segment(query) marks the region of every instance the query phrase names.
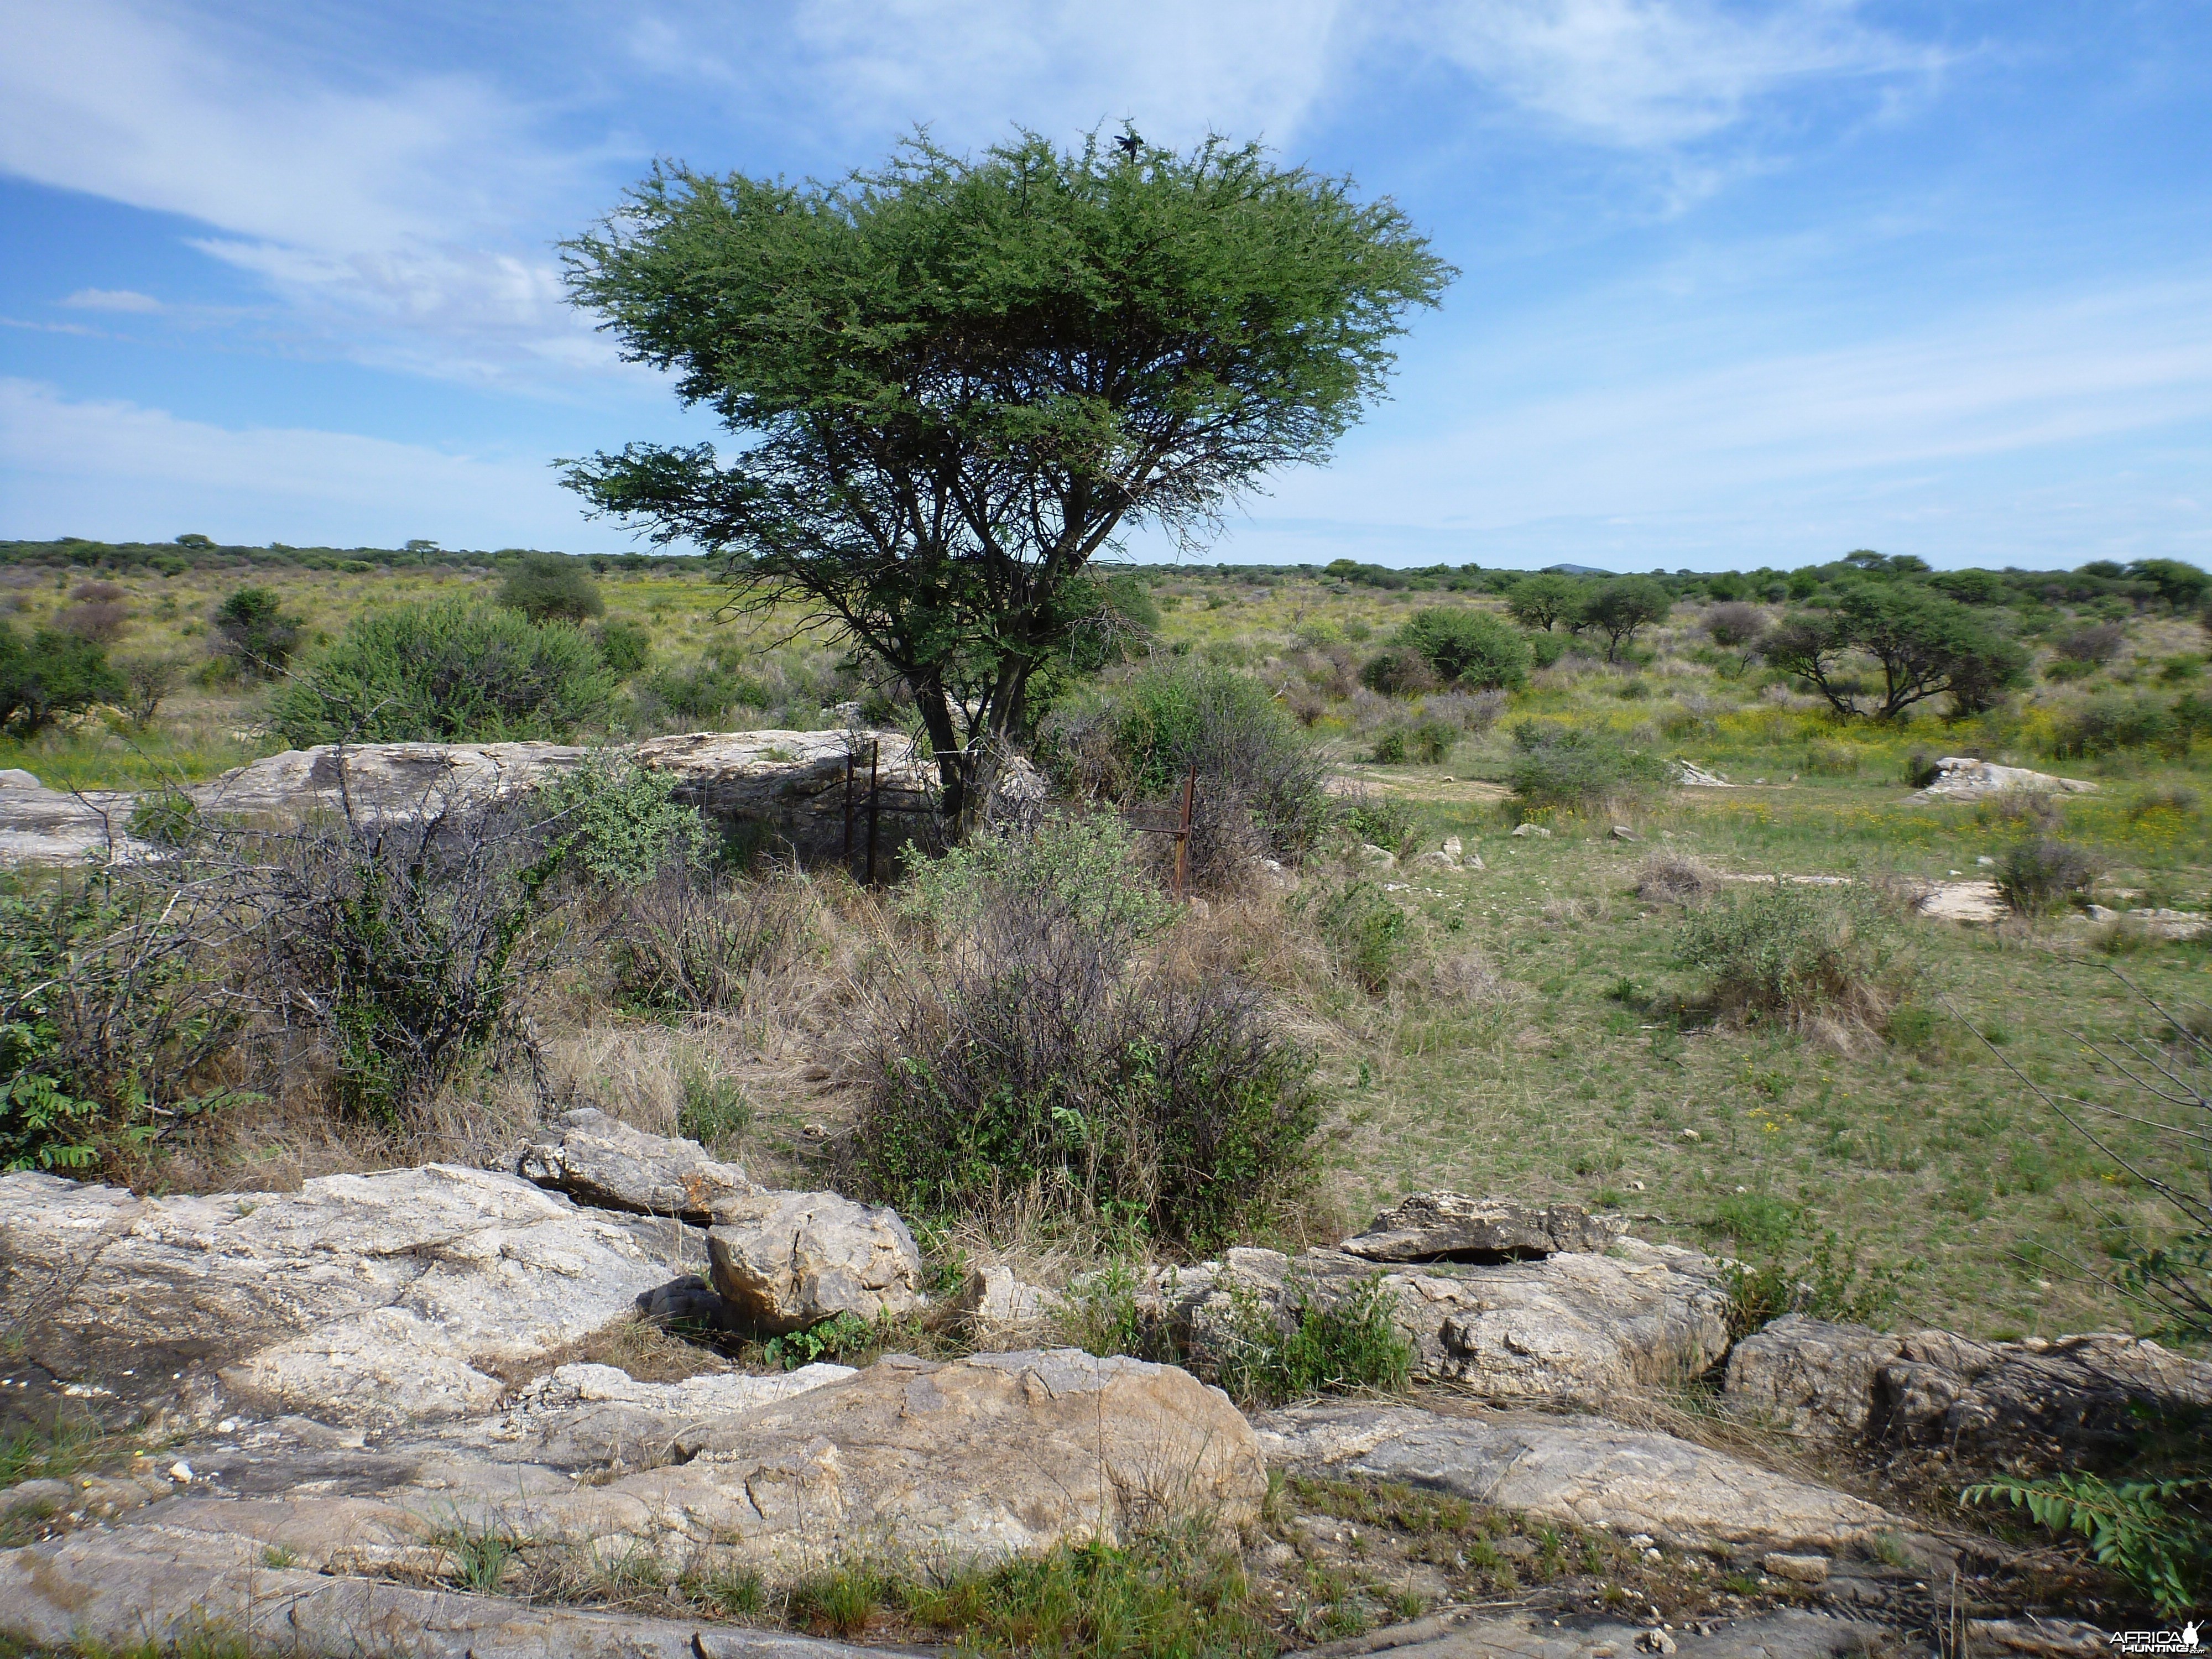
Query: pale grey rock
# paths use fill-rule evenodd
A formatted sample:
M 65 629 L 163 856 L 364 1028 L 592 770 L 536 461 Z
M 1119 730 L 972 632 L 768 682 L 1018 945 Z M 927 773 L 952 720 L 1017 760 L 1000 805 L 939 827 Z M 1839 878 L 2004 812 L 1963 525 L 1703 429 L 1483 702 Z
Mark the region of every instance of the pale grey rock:
M 25 789 L 36 790 L 44 787 L 39 779 L 27 770 L 15 768 L 0 769 L 0 789 Z
M 2047 1619 L 2029 1614 L 2009 1619 L 1966 1620 L 1965 1632 L 1970 1652 L 2026 1655 L 2030 1659 L 2104 1659 L 2114 1651 L 2108 1632 L 2102 1627 L 2077 1621 Z
M 17 781 L 0 789 L 0 865 L 80 865 L 90 860 L 135 863 L 155 855 L 159 850 L 129 836 L 128 825 L 137 799 L 131 795 L 112 792 L 88 792 L 82 795 L 42 787 L 30 773 L 16 771 Z
M 588 1204 L 677 1217 L 704 1225 L 724 1202 L 761 1191 L 739 1166 L 713 1160 L 698 1143 L 689 1139 L 648 1134 L 592 1107 L 566 1111 L 545 1138 L 528 1146 L 521 1155 L 518 1173 L 538 1184 L 563 1190 Z
M 2011 912 L 1999 883 L 1986 879 L 1962 879 L 1936 882 L 1914 906 L 1917 914 L 1931 919 L 1966 924 L 1987 925 L 2003 921 Z
M 1774 1552 L 1765 1555 L 1760 1561 L 1761 1570 L 1771 1577 L 1798 1583 L 1820 1584 L 1827 1582 L 1832 1566 L 1831 1559 L 1823 1555 Z
M 2093 781 L 2065 778 L 1970 757 L 1954 757 L 1939 759 L 1937 777 L 1912 798 L 1919 799 L 1974 800 L 2009 792 L 2077 794 L 2095 793 L 2100 786 Z
M 0 1303 L 21 1311 L 27 1355 L 63 1379 L 88 1378 L 118 1389 L 126 1373 L 149 1392 L 219 1370 L 223 1391 L 256 1407 L 347 1422 L 396 1422 L 486 1411 L 506 1389 L 483 1364 L 521 1363 L 576 1340 L 629 1310 L 636 1297 L 668 1277 L 629 1229 L 512 1176 L 435 1164 L 418 1169 L 315 1178 L 297 1193 L 139 1199 L 125 1191 L 26 1173 L 0 1177 Z
M 2112 1332 L 1986 1344 L 1938 1330 L 1887 1334 L 1792 1315 L 1741 1340 L 1731 1353 L 1723 1401 L 1729 1410 L 1818 1438 L 1941 1443 L 2017 1462 L 2070 1466 L 2086 1456 L 2118 1455 L 2135 1442 L 2144 1416 L 2185 1416 L 2212 1407 L 2212 1363 L 2177 1354 L 2156 1343 Z
M 762 1192 L 730 1200 L 719 1210 L 708 1237 L 714 1287 L 741 1320 L 757 1331 L 772 1334 L 792 1332 L 842 1312 L 872 1321 L 924 1307 L 920 1255 L 908 1231 L 893 1209 L 865 1206 L 831 1193 Z
M 281 1555 L 308 1573 L 413 1575 L 451 1570 L 439 1534 L 496 1531 L 532 1559 L 637 1553 L 698 1571 L 752 1569 L 781 1583 L 862 1550 L 932 1561 L 992 1561 L 1093 1537 L 1117 1542 L 1139 1527 L 1199 1520 L 1230 1534 L 1256 1521 L 1268 1481 L 1254 1431 L 1225 1396 L 1175 1368 L 1064 1350 L 982 1355 L 945 1365 L 894 1357 L 858 1373 L 827 1367 L 781 1378 L 703 1377 L 677 1384 L 642 1385 L 599 1366 L 562 1367 L 492 1417 L 347 1447 L 271 1423 L 230 1444 L 185 1447 L 204 1468 L 210 1495 L 174 1498 L 123 1521 L 114 1535 L 141 1540 L 151 1554 L 183 1538 Z M 37 1567 L 0 1554 L 0 1602 Z
M 1646 1533 L 1664 1547 L 1747 1555 L 1776 1549 L 1838 1551 L 1900 1523 L 1875 1504 L 1662 1434 L 1630 1429 L 1601 1419 L 1565 1418 L 1523 1412 L 1447 1416 L 1409 1407 L 1329 1403 L 1288 1407 L 1256 1419 L 1261 1445 L 1271 1464 L 1313 1474 L 1348 1473 L 1397 1481 L 1546 1519 L 1627 1535 Z
M 978 1332 L 995 1336 L 1023 1330 L 1035 1330 L 1048 1323 L 1065 1309 L 1062 1298 L 1051 1291 L 1020 1281 L 1008 1267 L 999 1265 L 974 1270 L 963 1288 L 957 1303 L 958 1310 L 967 1315 Z
M 1678 785 L 1686 787 L 1714 788 L 1729 788 L 1739 787 L 1729 783 L 1719 775 L 1687 760 L 1678 759 L 1671 763 Z
M 1595 1220 L 1577 1206 L 1565 1204 L 1536 1206 L 1504 1197 L 1475 1197 L 1441 1191 L 1413 1194 L 1378 1215 L 1367 1229 L 1340 1243 L 1342 1251 L 1373 1261 L 1424 1262 L 1450 1261 L 1494 1262 L 1511 1259 L 1536 1259 L 1561 1252 L 1603 1251 L 1620 1236 L 1620 1227 Z
M 2122 912 L 2100 904 L 2092 903 L 2086 908 L 2088 919 L 2094 922 L 2124 925 L 2167 940 L 2183 940 L 2201 938 L 2212 932 L 2212 919 L 2204 915 L 2165 908 L 2138 907 Z
M 1553 831 L 1547 826 L 1533 823 L 1522 823 L 1516 826 L 1510 834 L 1514 838 L 1551 838 Z
M 1610 1620 L 1576 1620 L 1562 1624 L 1533 1614 L 1462 1611 L 1305 1650 L 1309 1659 L 1353 1659 L 1354 1656 L 1386 1653 L 1393 1659 L 1625 1659 L 1638 1652 L 1677 1653 L 1684 1659 L 1850 1659 L 1889 1651 L 1899 1633 L 1873 1620 L 1844 1618 L 1789 1607 L 1716 1625 L 1709 1632 L 1684 1627 L 1668 1632 Z
M 1363 863 L 1371 868 L 1387 872 L 1396 868 L 1399 861 L 1395 853 L 1372 843 L 1362 843 L 1358 849 L 1358 855 Z
M 58 1652 L 84 1643 L 109 1650 L 185 1644 L 211 1626 L 274 1651 L 407 1655 L 409 1659 L 831 1659 L 876 1651 L 801 1636 L 526 1602 L 323 1573 L 304 1561 L 273 1566 L 271 1542 L 251 1530 L 224 1530 L 204 1520 L 198 1527 L 138 1526 L 78 1532 L 49 1542 L 0 1553 L 0 1634 Z
M 1286 1325 L 1300 1298 L 1328 1303 L 1378 1274 L 1396 1326 L 1413 1346 L 1415 1376 L 1457 1382 L 1483 1398 L 1499 1401 L 1601 1406 L 1626 1389 L 1672 1383 L 1710 1370 L 1728 1353 L 1727 1295 L 1721 1265 L 1692 1251 L 1623 1237 L 1601 1254 L 1565 1252 L 1535 1261 L 1486 1265 L 1435 1263 L 1395 1268 L 1338 1251 L 1310 1250 L 1293 1259 L 1270 1251 L 1241 1250 L 1182 1273 L 1162 1291 L 1162 1319 L 1200 1364 L 1216 1364 L 1240 1341 L 1238 1302 L 1268 1309 Z

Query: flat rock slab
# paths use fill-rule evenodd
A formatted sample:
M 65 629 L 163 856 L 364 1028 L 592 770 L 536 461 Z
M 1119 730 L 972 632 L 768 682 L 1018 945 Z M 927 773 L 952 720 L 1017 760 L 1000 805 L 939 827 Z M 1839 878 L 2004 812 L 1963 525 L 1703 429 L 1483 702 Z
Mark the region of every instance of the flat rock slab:
M 1371 1261 L 1403 1262 L 1463 1261 L 1487 1262 L 1540 1258 L 1558 1253 L 1603 1251 L 1621 1230 L 1595 1220 L 1579 1207 L 1569 1205 L 1532 1206 L 1510 1198 L 1480 1197 L 1442 1191 L 1413 1194 L 1378 1215 L 1367 1229 L 1339 1245 L 1343 1252 Z
M 2106 1333 L 1987 1344 L 1939 1330 L 1889 1334 L 1790 1315 L 1738 1343 L 1730 1358 L 1723 1401 L 1729 1410 L 1816 1438 L 1938 1443 L 2055 1467 L 2124 1452 L 2140 1435 L 2143 1416 L 2184 1418 L 2212 1409 L 2212 1364 L 2124 1334 Z
M 1777 1549 L 1840 1550 L 1901 1523 L 1875 1505 L 1663 1434 L 1635 1430 L 1604 1420 L 1517 1413 L 1449 1417 L 1411 1407 L 1320 1404 L 1287 1408 L 1258 1419 L 1261 1443 L 1270 1462 L 1309 1474 L 1355 1474 L 1391 1480 L 1579 1527 L 1650 1536 L 1669 1547 L 1747 1556 Z
M 58 1651 L 86 1644 L 111 1650 L 184 1644 L 211 1626 L 283 1652 L 387 1654 L 414 1659 L 824 1659 L 879 1650 L 778 1632 L 549 1606 L 325 1574 L 304 1566 L 272 1566 L 269 1546 L 248 1533 L 137 1525 L 73 1534 L 50 1542 L 0 1553 L 0 1634 Z
M 2011 911 L 1998 882 L 1988 878 L 1939 882 L 1914 906 L 1917 914 L 1929 918 L 1967 924 L 1988 925 L 2004 921 Z
M 505 1413 L 407 1435 L 348 1434 L 296 1420 L 251 1425 L 177 1451 L 193 1468 L 191 1485 L 131 1512 L 120 1529 L 126 1538 L 239 1540 L 313 1572 L 437 1577 L 452 1571 L 448 1537 L 501 1535 L 534 1559 L 644 1555 L 700 1571 L 754 1570 L 780 1583 L 863 1552 L 935 1561 L 990 1561 L 1091 1537 L 1116 1540 L 1139 1527 L 1197 1518 L 1230 1531 L 1256 1522 L 1268 1485 L 1254 1431 L 1225 1396 L 1176 1368 L 1057 1350 L 975 1357 L 947 1365 L 892 1358 L 858 1373 L 823 1366 L 786 1378 L 722 1377 L 665 1385 L 637 1384 L 599 1367 L 566 1367 Z
M 1603 1254 L 1571 1252 L 1493 1265 L 1426 1264 L 1395 1269 L 1340 1251 L 1308 1251 L 1293 1259 L 1268 1250 L 1241 1249 L 1180 1274 L 1168 1318 L 1187 1352 L 1218 1357 L 1240 1340 L 1238 1300 L 1249 1297 L 1288 1318 L 1287 1310 L 1300 1297 L 1327 1302 L 1378 1277 L 1399 1329 L 1414 1345 L 1416 1376 L 1461 1383 L 1486 1399 L 1508 1402 L 1599 1406 L 1627 1389 L 1670 1383 L 1711 1370 L 1728 1353 L 1727 1297 L 1720 1264 L 1693 1251 L 1621 1237 Z
M 1720 1624 L 1709 1635 L 1682 1628 L 1666 1632 L 1669 1647 L 1647 1646 L 1649 1627 L 1605 1620 L 1553 1623 L 1531 1615 L 1487 1616 L 1477 1613 L 1433 1619 L 1309 1650 L 1310 1659 L 1353 1659 L 1354 1656 L 1386 1653 L 1397 1659 L 1636 1659 L 1644 1652 L 1671 1651 L 1686 1659 L 1831 1659 L 1882 1652 L 1897 1634 L 1879 1625 L 1793 1607 Z
M 361 1424 L 417 1421 L 486 1411 L 507 1392 L 483 1364 L 527 1362 L 607 1324 L 672 1273 L 642 1235 L 675 1224 L 593 1214 L 515 1176 L 441 1164 L 308 1181 L 298 1193 L 140 1199 L 124 1190 L 27 1172 L 0 1177 L 0 1303 L 22 1314 L 27 1356 L 58 1376 L 131 1401 L 219 1376 L 222 1394 L 254 1408 Z
M 525 1149 L 517 1170 L 526 1180 L 568 1192 L 586 1203 L 659 1215 L 673 1215 L 704 1226 L 720 1205 L 761 1191 L 740 1167 L 710 1158 L 698 1143 L 689 1139 L 648 1134 L 594 1108 L 580 1108 L 563 1114 L 545 1138 Z

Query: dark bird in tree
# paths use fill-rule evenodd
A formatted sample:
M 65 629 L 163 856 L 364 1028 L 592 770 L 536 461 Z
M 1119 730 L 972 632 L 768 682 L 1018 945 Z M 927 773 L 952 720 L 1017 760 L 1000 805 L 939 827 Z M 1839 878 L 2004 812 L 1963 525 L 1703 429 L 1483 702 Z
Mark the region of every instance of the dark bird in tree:
M 721 556 L 736 609 L 786 614 L 845 635 L 910 688 L 939 759 L 945 811 L 964 832 L 981 809 L 1009 742 L 1023 733 L 1030 673 L 1065 648 L 1082 610 L 1070 600 L 1087 562 L 1134 526 L 1157 527 L 1188 547 L 1217 525 L 1223 507 L 1279 466 L 1321 461 L 1385 381 L 1407 312 L 1435 303 L 1453 272 L 1390 201 L 1359 202 L 1348 181 L 1273 166 L 1259 149 L 1211 138 L 1185 155 L 1154 150 L 1143 170 L 1111 161 L 1095 137 L 1071 154 L 1030 134 L 970 159 L 915 137 L 878 171 L 821 185 L 658 167 L 599 228 L 563 246 L 572 299 L 600 314 L 629 358 L 675 372 L 684 401 L 710 405 L 743 442 L 732 453 L 642 444 L 563 465 L 565 479 L 603 511 L 647 526 L 656 542 L 688 539 Z
M 1127 159 L 1133 161 L 1137 160 L 1140 153 L 1142 143 L 1141 138 L 1133 128 L 1129 128 L 1113 143 Z

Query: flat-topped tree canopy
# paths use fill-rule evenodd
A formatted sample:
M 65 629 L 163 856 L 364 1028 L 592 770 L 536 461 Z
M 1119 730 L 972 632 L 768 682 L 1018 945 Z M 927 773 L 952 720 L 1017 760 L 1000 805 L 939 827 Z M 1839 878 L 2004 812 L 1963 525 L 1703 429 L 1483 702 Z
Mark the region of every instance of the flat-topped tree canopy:
M 1028 678 L 1084 622 L 1073 579 L 1131 526 L 1153 526 L 1189 544 L 1272 468 L 1320 461 L 1384 383 L 1409 310 L 1435 304 L 1453 273 L 1391 201 L 1359 201 L 1350 181 L 1275 165 L 1260 148 L 1211 138 L 1187 153 L 1097 140 L 1068 151 L 1033 133 L 969 158 L 915 137 L 878 171 L 803 185 L 659 166 L 597 229 L 563 246 L 571 297 L 602 316 L 628 357 L 675 373 L 684 401 L 710 405 L 744 443 L 731 452 L 640 444 L 565 465 L 567 480 L 604 511 L 717 552 L 741 608 L 796 604 L 803 623 L 839 629 L 908 684 L 939 753 L 948 811 L 957 819 L 980 805 L 1006 737 L 1021 730 Z

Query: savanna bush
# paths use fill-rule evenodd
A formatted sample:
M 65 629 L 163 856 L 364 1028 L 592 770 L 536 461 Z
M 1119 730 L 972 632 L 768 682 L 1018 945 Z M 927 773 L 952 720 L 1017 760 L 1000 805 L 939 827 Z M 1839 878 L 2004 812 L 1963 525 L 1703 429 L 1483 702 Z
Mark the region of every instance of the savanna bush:
M 1999 857 L 1997 878 L 2000 890 L 2011 908 L 2025 915 L 2042 914 L 2060 908 L 2087 891 L 2100 872 L 2096 861 L 2084 850 L 2049 836 L 2035 835 L 2012 844 Z
M 1708 975 L 1710 996 L 1721 1012 L 1749 1018 L 1778 1020 L 1802 1029 L 1826 1023 L 1845 1029 L 1878 1029 L 1911 981 L 1911 967 L 1900 951 L 1893 926 L 1876 899 L 1859 890 L 1779 883 L 1728 895 L 1684 918 L 1675 939 L 1680 963 Z
M 1395 636 L 1397 646 L 1415 651 L 1426 659 L 1438 678 L 1471 691 L 1517 689 L 1526 683 L 1532 654 L 1525 635 L 1502 618 L 1489 612 L 1464 608 L 1431 607 L 1417 611 Z
M 1522 805 L 1528 808 L 1559 807 L 1582 813 L 1623 805 L 1664 788 L 1671 777 L 1663 758 L 1623 744 L 1606 734 L 1588 729 L 1522 720 L 1513 728 L 1514 752 L 1508 763 L 1507 778 Z
M 1193 878 L 1201 884 L 1234 884 L 1258 856 L 1298 861 L 1327 835 L 1334 815 L 1326 787 L 1328 766 L 1292 714 L 1258 681 L 1237 670 L 1191 664 L 1187 660 L 1144 670 L 1118 686 L 1064 703 L 1045 723 L 1037 742 L 1039 757 L 1069 793 L 1081 799 L 1111 800 L 1121 805 L 1173 802 L 1194 769 L 1197 777 L 1189 859 Z
M 605 716 L 615 680 L 594 641 L 572 624 L 533 623 L 518 611 L 432 602 L 362 613 L 341 639 L 304 667 L 271 701 L 269 723 L 295 745 L 343 741 L 566 739 Z
M 522 613 L 532 622 L 565 621 L 580 623 L 604 611 L 604 599 L 588 569 L 582 562 L 553 552 L 526 554 L 503 581 L 498 595 L 498 604 Z
M 1159 912 L 1115 895 L 1146 879 L 1114 833 L 1049 819 L 1036 833 L 1045 849 L 985 854 L 917 899 L 938 939 L 936 957 L 881 984 L 863 1042 L 870 1081 L 850 1152 L 856 1181 L 872 1194 L 927 1216 L 1036 1200 L 1061 1213 L 1087 1218 L 1133 1218 L 1156 1239 L 1204 1249 L 1232 1238 L 1292 1202 L 1311 1175 L 1319 1115 L 1311 1056 L 1285 1036 L 1257 988 L 1231 971 L 1190 972 L 1136 950 Z
M 26 640 L 4 621 L 0 621 L 0 730 L 12 736 L 29 736 L 47 728 L 61 715 L 82 712 L 94 705 L 122 700 L 129 690 L 124 678 L 108 665 L 104 648 L 96 642 L 69 634 L 42 629 Z

